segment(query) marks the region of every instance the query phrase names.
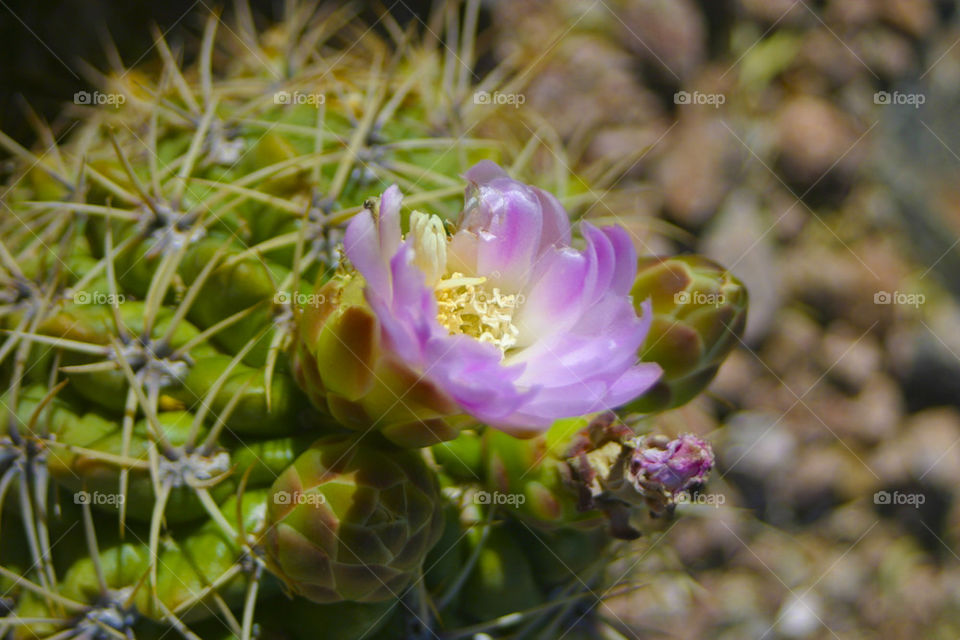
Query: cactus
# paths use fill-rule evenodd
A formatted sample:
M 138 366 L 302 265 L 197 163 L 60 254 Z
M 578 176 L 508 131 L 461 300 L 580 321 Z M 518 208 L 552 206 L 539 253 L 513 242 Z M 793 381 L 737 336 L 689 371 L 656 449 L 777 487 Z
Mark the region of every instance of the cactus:
M 158 65 L 114 70 L 101 89 L 125 100 L 82 109 L 79 125 L 60 146 L 32 152 L 0 134 L 0 143 L 13 157 L 0 220 L 0 584 L 1 638 L 387 638 L 550 633 L 582 617 L 573 610 L 609 579 L 603 570 L 626 539 L 640 535 L 644 509 L 669 517 L 677 497 L 704 479 L 713 455 L 700 440 L 669 441 L 643 432 L 637 414 L 677 405 L 698 393 L 732 343 L 716 326 L 721 314 L 736 333 L 742 325 L 746 294 L 729 276 L 720 287 L 732 300 L 720 313 L 672 308 L 654 283 L 623 228 L 570 224 L 613 179 L 589 183 L 528 125 L 536 115 L 472 101 L 478 1 L 444 4 L 445 45 L 426 32 L 408 36 L 386 15 L 386 36 L 361 26 L 349 7 L 287 3 L 284 20 L 260 32 L 242 3 L 229 30 L 211 14 L 194 63 L 185 67 L 161 36 Z M 717 269 L 684 257 L 691 291 L 717 281 Z M 686 338 L 648 349 L 668 316 L 687 329 Z M 478 86 L 493 90 L 510 69 L 504 66 Z M 650 405 L 666 384 L 670 399 Z

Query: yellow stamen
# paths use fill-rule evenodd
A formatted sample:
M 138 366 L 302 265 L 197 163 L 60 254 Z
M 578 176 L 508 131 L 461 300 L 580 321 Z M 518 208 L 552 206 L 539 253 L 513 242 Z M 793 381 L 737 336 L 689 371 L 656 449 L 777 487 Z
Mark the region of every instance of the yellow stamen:
M 465 334 L 498 347 L 504 353 L 516 344 L 519 330 L 513 323 L 513 315 L 518 305 L 518 296 L 514 294 L 503 294 L 498 287 L 490 289 L 484 285 L 486 278 L 480 277 L 465 277 L 462 273 L 455 272 L 440 280 L 434 287 L 438 306 L 438 322 L 452 334 Z

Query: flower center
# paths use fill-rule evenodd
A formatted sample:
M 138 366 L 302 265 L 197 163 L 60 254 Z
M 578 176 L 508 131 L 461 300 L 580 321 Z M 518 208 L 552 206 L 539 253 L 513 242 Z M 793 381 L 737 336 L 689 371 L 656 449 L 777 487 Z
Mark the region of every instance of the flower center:
M 448 238 L 445 232 L 442 219 L 435 215 L 414 211 L 410 218 L 410 234 L 414 251 L 414 262 L 424 274 L 427 286 L 433 287 L 438 306 L 437 320 L 451 335 L 465 334 L 496 346 L 504 353 L 516 345 L 519 330 L 513 323 L 513 315 L 522 297 L 512 294 L 503 294 L 499 288 L 487 286 L 485 277 L 469 277 L 459 272 L 447 273 L 447 252 Z
M 496 346 L 504 353 L 516 344 L 519 330 L 513 323 L 513 315 L 518 305 L 518 296 L 514 294 L 503 294 L 498 287 L 489 288 L 485 285 L 486 277 L 466 277 L 457 271 L 443 278 L 435 285 L 434 290 L 438 305 L 438 322 L 452 334 L 465 334 Z

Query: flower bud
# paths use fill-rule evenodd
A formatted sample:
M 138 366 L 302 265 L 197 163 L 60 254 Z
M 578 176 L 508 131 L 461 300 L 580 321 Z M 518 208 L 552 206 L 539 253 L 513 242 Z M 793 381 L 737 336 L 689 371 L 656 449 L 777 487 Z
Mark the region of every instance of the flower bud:
M 443 532 L 443 514 L 435 478 L 417 453 L 368 443 L 357 438 L 335 435 L 319 439 L 276 479 L 268 506 L 267 553 L 271 569 L 295 592 L 315 602 L 378 602 L 399 596 L 419 571 L 424 557 Z
M 724 359 L 741 336 L 745 327 L 748 297 L 746 288 L 735 276 L 707 258 L 696 255 L 683 255 L 670 258 L 648 257 L 639 259 L 638 270 L 631 292 L 638 313 L 643 300 L 651 300 L 654 314 L 650 330 L 639 352 L 641 360 L 660 364 L 664 373 L 648 393 L 626 406 L 629 411 L 649 413 L 671 409 L 686 403 L 707 387 L 714 377 Z

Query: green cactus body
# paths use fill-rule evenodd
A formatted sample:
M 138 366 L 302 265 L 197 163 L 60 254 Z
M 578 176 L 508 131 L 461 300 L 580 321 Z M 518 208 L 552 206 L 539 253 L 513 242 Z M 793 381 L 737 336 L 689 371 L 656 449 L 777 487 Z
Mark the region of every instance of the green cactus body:
M 534 579 L 532 569 L 525 550 L 510 532 L 495 526 L 484 539 L 480 528 L 471 530 L 467 535 L 468 548 L 482 544 L 477 562 L 464 587 L 461 609 L 468 616 L 477 621 L 491 620 L 510 613 L 534 607 L 543 603 L 543 596 Z
M 201 620 L 214 614 L 213 594 L 207 586 L 231 574 L 215 593 L 226 602 L 236 606 L 241 604 L 245 588 L 242 570 L 235 575 L 228 573 L 242 560 L 242 550 L 237 541 L 217 523 L 209 521 L 193 529 L 179 541 L 167 540 L 158 549 L 156 567 L 156 597 L 152 592 L 149 580 L 152 553 L 148 544 L 138 538 L 132 530 L 128 535 L 132 540 L 118 540 L 115 535 L 105 537 L 96 556 L 87 555 L 82 545 L 77 545 L 68 553 L 74 557 L 60 580 L 59 597 L 83 606 L 65 623 L 72 625 L 103 608 L 106 600 L 119 609 L 128 610 L 132 620 L 153 620 L 158 622 L 167 618 L 164 610 L 177 611 L 184 620 Z M 244 531 L 253 532 L 264 529 L 268 492 L 262 489 L 243 494 L 240 521 Z M 41 596 L 34 594 L 21 600 L 17 613 L 22 617 L 49 617 L 57 612 Z M 53 622 L 19 626 L 15 638 L 45 637 L 58 628 Z M 222 515 L 237 523 L 238 499 L 232 496 L 222 504 Z M 264 590 L 276 592 L 277 584 Z

